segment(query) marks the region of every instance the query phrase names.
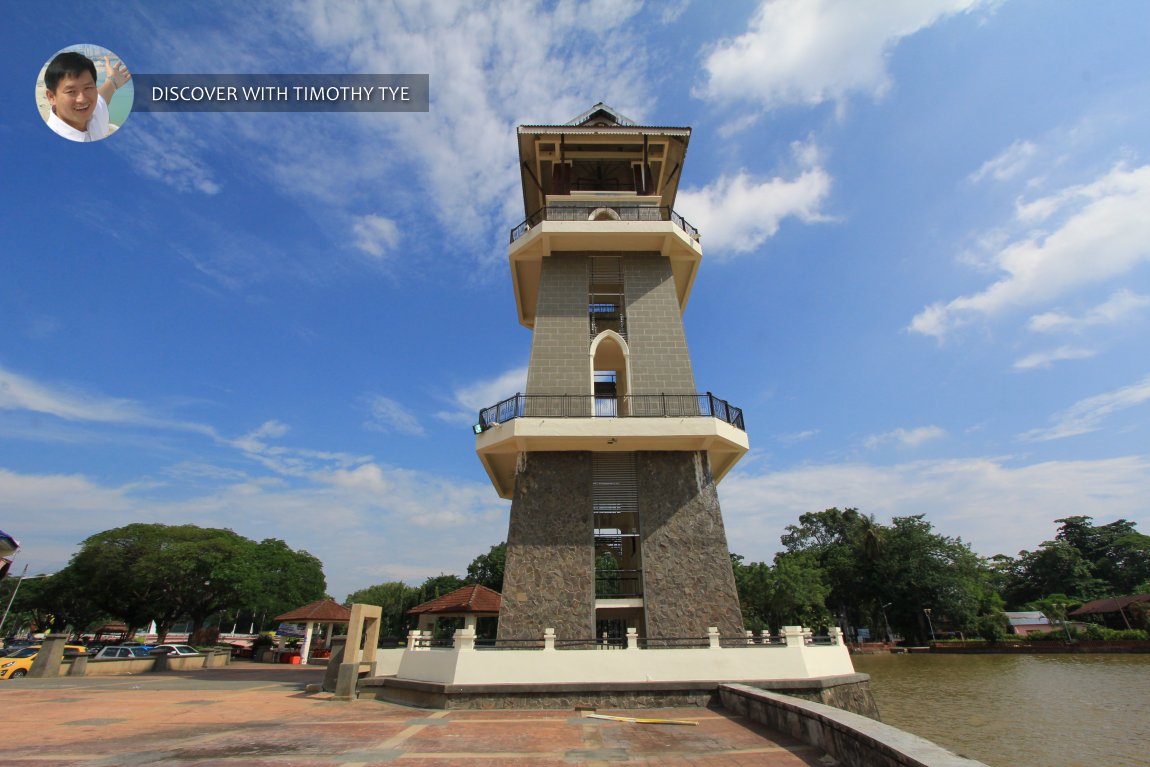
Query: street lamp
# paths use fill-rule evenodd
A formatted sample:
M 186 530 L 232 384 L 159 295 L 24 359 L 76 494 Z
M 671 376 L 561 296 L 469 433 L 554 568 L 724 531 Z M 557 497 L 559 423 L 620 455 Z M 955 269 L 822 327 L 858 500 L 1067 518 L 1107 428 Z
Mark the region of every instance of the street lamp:
M 1073 642 L 1066 622 L 1066 609 L 1068 605 L 1060 602 L 1057 602 L 1052 604 L 1060 614 L 1060 618 L 1062 625 L 1067 637 L 1067 642 Z
M 932 612 L 932 608 L 924 608 L 923 611 L 928 621 L 928 625 L 930 630 L 931 640 L 933 643 L 935 640 L 935 636 L 931 619 Z

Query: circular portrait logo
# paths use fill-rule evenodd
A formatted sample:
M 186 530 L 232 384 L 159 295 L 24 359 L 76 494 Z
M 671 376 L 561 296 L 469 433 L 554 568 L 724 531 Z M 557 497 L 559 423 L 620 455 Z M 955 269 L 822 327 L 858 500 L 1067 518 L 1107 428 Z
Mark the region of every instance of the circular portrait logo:
M 80 44 L 68 47 L 56 53 L 41 69 L 36 86 L 36 102 L 41 116 L 50 129 L 63 138 L 78 142 L 101 141 L 123 126 L 133 107 L 134 91 L 129 70 L 120 57 L 102 46 L 91 44 Z

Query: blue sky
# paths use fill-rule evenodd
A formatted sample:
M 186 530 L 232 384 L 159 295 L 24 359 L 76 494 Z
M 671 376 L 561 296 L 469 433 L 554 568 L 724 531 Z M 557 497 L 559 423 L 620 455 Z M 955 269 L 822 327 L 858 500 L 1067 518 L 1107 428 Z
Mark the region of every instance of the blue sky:
M 780 532 L 803 512 L 854 505 L 880 519 L 923 512 L 941 533 L 964 538 L 979 554 L 1016 553 L 1053 536 L 1056 518 L 1074 514 L 1147 523 L 1150 473 L 1150 10 L 1144 2 L 776 0 L 772 2 L 314 3 L 57 4 L 52 24 L 29 4 L 7 7 L 0 137 L 0 527 L 23 542 L 15 566 L 46 573 L 62 566 L 88 534 L 137 521 L 229 527 L 251 538 L 279 537 L 322 558 L 333 597 L 376 583 L 455 572 L 506 536 L 508 503 L 497 498 L 473 452 L 476 411 L 522 389 L 531 333 L 517 324 L 506 258 L 507 231 L 525 217 L 517 187 L 515 125 L 566 122 L 601 100 L 639 122 L 694 128 L 676 209 L 701 230 L 705 256 L 685 317 L 698 386 L 744 408 L 752 450 L 719 487 L 732 550 L 760 561 L 778 551 Z M 61 47 L 90 41 L 111 49 L 136 73 L 429 73 L 432 105 L 428 114 L 134 114 L 117 135 L 95 145 L 70 144 L 48 132 L 33 106 L 38 68 Z

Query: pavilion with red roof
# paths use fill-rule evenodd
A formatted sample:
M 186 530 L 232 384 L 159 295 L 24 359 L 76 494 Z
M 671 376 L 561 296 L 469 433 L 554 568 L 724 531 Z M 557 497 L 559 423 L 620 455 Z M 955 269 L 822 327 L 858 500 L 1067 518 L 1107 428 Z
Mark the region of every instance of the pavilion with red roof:
M 351 610 L 326 597 L 290 611 L 273 619 L 280 623 L 305 624 L 305 634 L 300 650 L 300 656 L 303 663 L 307 664 L 311 650 L 313 631 L 317 625 L 327 625 L 325 649 L 329 649 L 335 624 L 347 624 L 350 620 Z M 281 635 L 279 641 L 279 651 L 283 653 L 285 637 Z
M 480 618 L 498 617 L 501 603 L 501 595 L 492 589 L 476 584 L 471 584 L 429 601 L 408 610 L 406 614 L 418 616 L 418 630 L 434 631 L 438 619 L 459 618 L 464 619 L 464 628 L 474 631 Z

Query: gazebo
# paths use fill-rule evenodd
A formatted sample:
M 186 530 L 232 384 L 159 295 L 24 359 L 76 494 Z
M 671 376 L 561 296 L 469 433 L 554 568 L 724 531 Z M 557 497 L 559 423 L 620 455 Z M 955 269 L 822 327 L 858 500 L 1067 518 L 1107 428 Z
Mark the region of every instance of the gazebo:
M 305 625 L 305 633 L 300 652 L 301 662 L 306 664 L 309 657 L 314 629 L 318 625 L 327 625 L 325 644 L 329 649 L 335 625 L 349 623 L 351 615 L 351 610 L 329 598 L 325 598 L 300 607 L 274 618 L 277 623 L 293 623 Z M 284 649 L 284 638 L 280 636 L 278 650 L 282 653 Z
M 418 630 L 434 631 L 437 621 L 441 618 L 462 618 L 466 629 L 476 630 L 479 618 L 498 616 L 501 603 L 501 595 L 492 589 L 476 584 L 471 584 L 407 610 L 408 614 L 418 616 Z

